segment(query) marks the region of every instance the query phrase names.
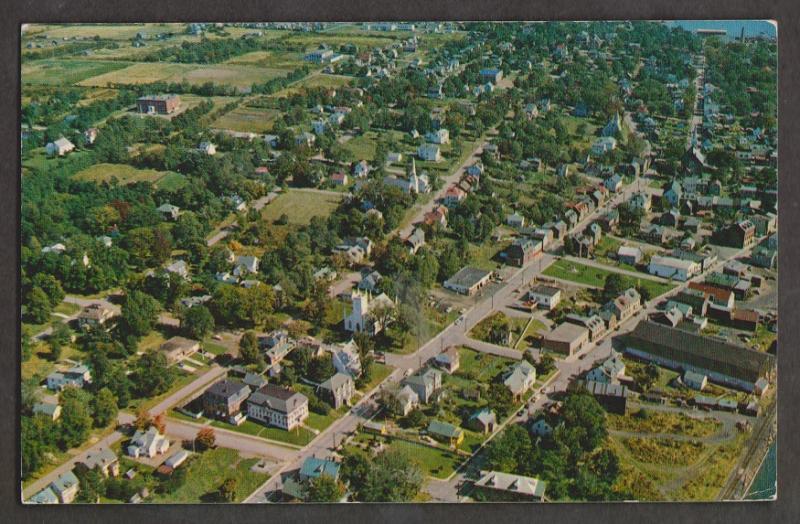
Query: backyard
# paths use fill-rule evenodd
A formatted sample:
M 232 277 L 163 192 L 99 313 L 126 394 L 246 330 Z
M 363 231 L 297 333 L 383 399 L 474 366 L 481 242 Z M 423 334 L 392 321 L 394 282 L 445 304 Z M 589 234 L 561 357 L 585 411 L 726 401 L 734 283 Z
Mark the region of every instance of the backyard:
M 282 194 L 269 204 L 263 208 L 262 217 L 269 222 L 273 222 L 279 219 L 284 213 L 288 218 L 288 223 L 292 225 L 307 225 L 314 216 L 326 217 L 337 208 L 341 200 L 342 196 L 338 194 L 309 190 L 292 189 Z

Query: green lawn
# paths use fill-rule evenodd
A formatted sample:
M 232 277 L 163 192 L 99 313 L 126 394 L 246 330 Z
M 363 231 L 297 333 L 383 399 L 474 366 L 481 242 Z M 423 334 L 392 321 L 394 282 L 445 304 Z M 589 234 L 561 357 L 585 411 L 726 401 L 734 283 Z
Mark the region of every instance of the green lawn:
M 363 443 L 375 439 L 385 442 L 389 449 L 399 451 L 418 464 L 425 475 L 440 479 L 444 479 L 450 476 L 464 459 L 451 451 L 408 441 L 360 433 L 355 439 Z
M 597 268 L 574 262 L 562 259 L 556 261 L 543 272 L 544 275 L 570 281 L 589 285 L 602 288 L 603 287 L 607 276 L 613 273 L 612 271 Z M 648 290 L 652 298 L 659 296 L 673 289 L 676 284 L 664 283 L 658 282 L 645 277 L 639 278 L 635 278 L 629 275 L 620 274 L 625 286 L 634 287 L 640 286 Z
M 251 467 L 259 462 L 259 458 L 242 459 L 237 451 L 225 448 L 216 448 L 199 454 L 191 459 L 187 466 L 187 475 L 185 484 L 173 492 L 164 494 L 156 494 L 153 498 L 153 502 L 166 503 L 184 503 L 215 502 L 218 489 L 226 479 L 233 477 L 236 481 L 236 494 L 235 501 L 239 502 L 249 495 L 261 484 L 266 480 L 267 475 L 250 471 Z
M 150 169 L 138 169 L 132 166 L 125 164 L 119 164 L 102 163 L 94 165 L 75 174 L 74 179 L 85 181 L 105 182 L 110 181 L 114 178 L 122 185 L 145 181 L 156 184 L 169 175 L 171 175 L 171 179 L 166 182 L 167 188 L 174 187 L 183 181 L 184 177 L 178 173 L 161 171 Z
M 459 378 L 464 379 L 468 379 L 473 382 L 488 383 L 498 374 L 509 366 L 513 362 L 506 358 L 479 352 L 465 347 L 459 348 L 460 364 L 459 368 L 453 376 L 449 377 L 454 379 Z
M 70 85 L 88 78 L 125 68 L 131 64 L 124 62 L 89 60 L 74 60 L 66 58 L 47 59 L 32 61 L 26 61 L 22 67 L 22 84 L 51 85 Z
M 364 387 L 362 389 L 363 392 L 368 392 L 378 385 L 380 383 L 392 372 L 394 368 L 390 366 L 376 362 L 373 362 L 372 367 L 372 377 L 369 383 Z
M 204 350 L 218 356 L 227 353 L 228 348 L 214 342 L 204 341 L 202 345 Z
M 278 197 L 272 202 L 263 208 L 262 217 L 266 220 L 273 222 L 283 215 L 287 215 L 289 224 L 298 225 L 307 225 L 314 216 L 326 217 L 337 208 L 341 200 L 342 195 L 299 190 L 289 190 Z

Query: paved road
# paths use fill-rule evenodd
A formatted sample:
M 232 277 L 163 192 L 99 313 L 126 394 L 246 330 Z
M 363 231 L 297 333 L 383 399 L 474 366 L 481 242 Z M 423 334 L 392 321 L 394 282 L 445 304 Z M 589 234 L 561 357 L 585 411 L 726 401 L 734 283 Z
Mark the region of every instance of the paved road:
M 176 405 L 182 400 L 201 388 L 227 373 L 227 369 L 216 364 L 212 364 L 211 368 L 203 374 L 187 385 L 173 393 L 155 406 L 149 409 L 149 413 L 153 416 L 166 412 L 172 407 Z
M 114 432 L 100 440 L 94 445 L 78 454 L 66 462 L 58 466 L 49 473 L 33 482 L 23 489 L 23 501 L 34 495 L 46 487 L 55 480 L 62 474 L 72 470 L 76 463 L 84 459 L 91 451 L 98 450 L 102 448 L 108 448 L 123 438 L 123 435 L 117 431 Z
M 214 430 L 217 446 L 236 450 L 248 455 L 254 455 L 269 459 L 277 463 L 292 459 L 296 454 L 298 450 L 268 442 L 258 437 L 221 428 L 210 426 Z M 179 420 L 168 417 L 165 421 L 165 434 L 174 439 L 193 441 L 199 430 L 209 425 Z M 126 413 L 120 413 L 118 420 L 120 424 L 130 424 L 136 419 L 133 415 Z

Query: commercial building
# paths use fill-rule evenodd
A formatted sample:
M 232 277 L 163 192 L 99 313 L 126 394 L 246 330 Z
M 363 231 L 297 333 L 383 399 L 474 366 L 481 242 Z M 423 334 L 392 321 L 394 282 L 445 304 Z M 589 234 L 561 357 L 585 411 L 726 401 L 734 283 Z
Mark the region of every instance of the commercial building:
M 713 338 L 666 326 L 649 321 L 641 321 L 629 335 L 623 336 L 624 351 L 628 355 L 643 359 L 674 370 L 690 371 L 707 376 L 709 381 L 750 392 L 755 391 L 755 385 L 760 379 L 768 378 L 774 368 L 775 360 L 772 355 Z
M 542 347 L 569 356 L 580 350 L 589 341 L 589 330 L 585 327 L 567 322 L 564 322 L 543 337 Z
M 464 267 L 443 283 L 445 288 L 460 294 L 471 296 L 488 283 L 493 272 L 470 267 Z

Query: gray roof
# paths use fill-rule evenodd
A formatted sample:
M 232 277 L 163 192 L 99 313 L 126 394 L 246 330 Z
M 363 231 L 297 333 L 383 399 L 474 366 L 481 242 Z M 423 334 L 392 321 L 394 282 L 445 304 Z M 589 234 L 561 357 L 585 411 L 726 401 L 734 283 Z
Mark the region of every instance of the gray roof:
M 746 347 L 729 343 L 713 338 L 699 335 L 648 321 L 641 321 L 630 334 L 624 336 L 626 346 L 665 358 L 723 374 L 742 380 L 754 382 L 763 376 L 774 366 L 775 360 L 772 355 L 750 349 Z
M 247 402 L 257 405 L 263 405 L 280 412 L 287 413 L 294 409 L 297 406 L 308 402 L 308 398 L 304 395 L 293 390 L 272 384 L 267 384 L 250 396 Z
M 114 452 L 107 448 L 103 448 L 99 450 L 93 450 L 88 453 L 85 459 L 81 461 L 88 469 L 93 469 L 97 466 L 106 467 L 111 464 L 115 463 L 118 459 Z
M 332 376 L 328 379 L 320 384 L 318 388 L 334 391 L 340 388 L 348 382 L 352 382 L 352 378 L 348 375 L 343 373 L 338 372 Z
M 471 267 L 465 267 L 449 278 L 447 282 L 452 285 L 467 287 L 468 288 L 473 286 L 491 274 L 491 271 L 488 271 Z

